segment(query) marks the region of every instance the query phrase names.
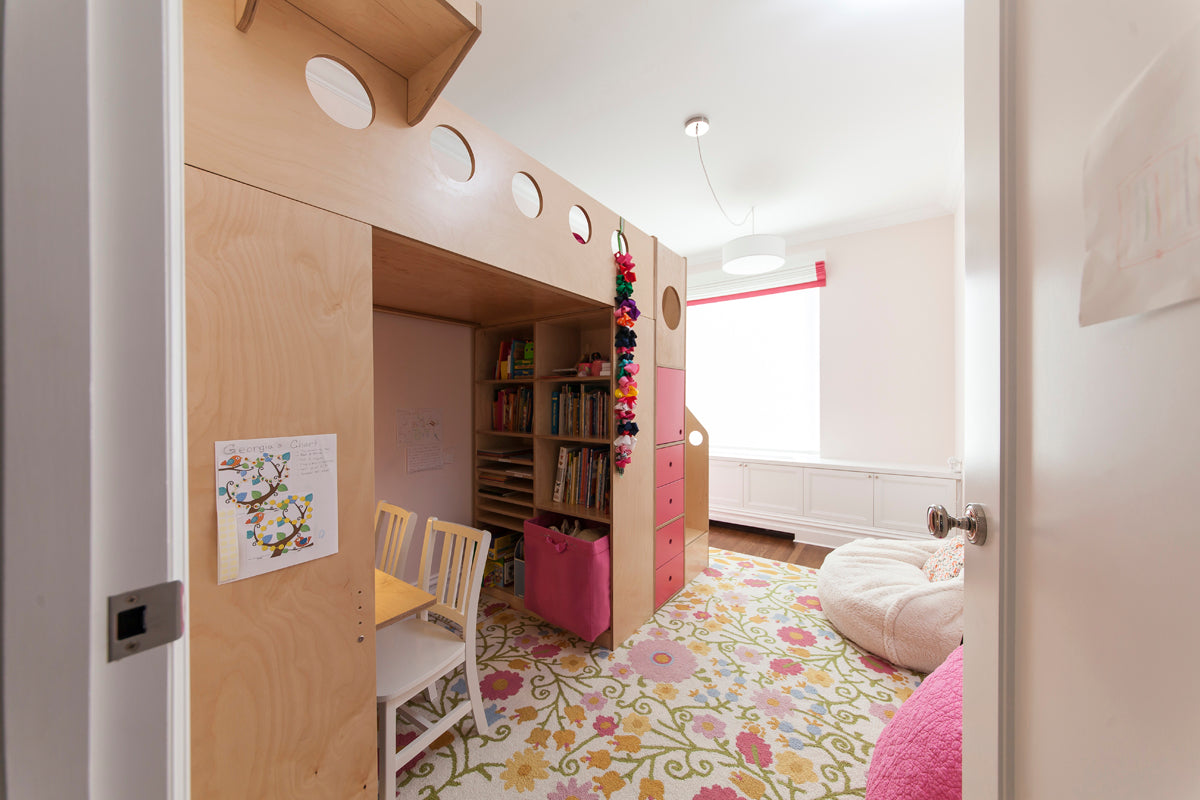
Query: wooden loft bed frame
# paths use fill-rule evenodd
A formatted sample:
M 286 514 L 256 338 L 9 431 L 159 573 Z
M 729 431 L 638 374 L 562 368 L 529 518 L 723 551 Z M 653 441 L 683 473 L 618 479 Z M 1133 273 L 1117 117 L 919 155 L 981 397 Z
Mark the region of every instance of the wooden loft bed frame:
M 602 205 L 444 101 L 433 101 L 478 32 L 478 6 L 460 0 L 183 0 L 187 280 L 192 794 L 196 799 L 234 797 L 376 797 L 372 532 L 374 473 L 371 308 L 377 306 L 481 325 L 613 306 L 615 272 L 608 238 L 622 220 Z M 216 585 L 213 441 L 316 432 L 338 435 L 339 553 L 247 581 Z M 613 529 L 653 529 L 654 364 L 683 368 L 683 326 L 669 332 L 656 323 L 667 282 L 683 297 L 685 262 L 644 232 L 625 222 L 623 231 L 638 268 L 640 411 L 644 440 L 614 499 Z M 374 104 L 374 121 L 362 131 L 344 128 L 325 116 L 308 92 L 304 67 L 318 54 L 339 61 L 364 81 Z M 448 125 L 470 143 L 475 169 L 471 181 L 456 183 L 439 173 L 429 144 L 432 130 Z M 396 65 L 363 31 L 385 30 L 384 17 L 413 21 L 423 16 L 448 23 L 437 36 L 414 24 L 383 37 L 395 54 L 425 52 L 426 66 Z M 652 590 L 614 602 L 613 639 L 620 643 L 652 612 Z M 543 211 L 533 220 L 521 215 L 511 197 L 511 179 L 522 171 L 539 185 Z M 575 204 L 587 211 L 593 236 L 582 246 L 571 236 L 566 213 Z M 651 563 L 653 540 L 613 559 Z

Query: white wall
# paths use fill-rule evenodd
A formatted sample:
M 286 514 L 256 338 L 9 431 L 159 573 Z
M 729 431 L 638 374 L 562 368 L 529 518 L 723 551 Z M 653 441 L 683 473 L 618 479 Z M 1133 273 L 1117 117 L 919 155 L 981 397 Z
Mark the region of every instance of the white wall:
M 965 197 L 960 195 L 954 218 L 954 316 L 955 422 L 955 457 L 962 461 L 964 449 L 965 391 L 965 302 L 966 260 Z
M 954 217 L 949 216 L 805 244 L 800 249 L 825 249 L 829 283 L 821 290 L 821 453 L 822 457 L 946 468 L 946 458 L 956 455 Z
M 1101 5 L 1087 0 L 1016 0 L 1014 125 L 1017 306 L 1016 534 L 1015 797 L 1030 800 L 1200 797 L 1200 775 L 1195 756 L 1200 628 L 1193 617 L 1200 602 L 1200 528 L 1190 504 L 1200 477 L 1200 356 L 1200 303 L 1194 302 L 1084 328 L 1077 323 L 1084 236 L 1080 175 L 1086 144 L 1108 109 L 1161 49 L 1200 15 L 1196 0 L 1111 0 Z
M 466 326 L 376 312 L 374 316 L 375 430 L 375 475 L 376 497 L 418 513 L 415 534 L 418 538 L 410 552 L 408 578 L 415 581 L 420 538 L 429 515 L 470 525 L 472 512 L 471 486 L 473 458 L 472 443 L 472 329 Z M 406 451 L 397 441 L 397 410 L 437 409 L 441 415 L 444 454 L 451 460 L 440 469 L 410 473 L 406 469 Z

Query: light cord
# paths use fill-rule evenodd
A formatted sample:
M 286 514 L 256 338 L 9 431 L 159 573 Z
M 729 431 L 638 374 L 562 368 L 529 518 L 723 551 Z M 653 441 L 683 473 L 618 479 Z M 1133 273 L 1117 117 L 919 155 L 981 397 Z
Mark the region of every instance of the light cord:
M 713 187 L 705 165 L 700 144 L 700 136 L 695 136 L 697 149 L 703 173 L 711 193 L 719 209 L 729 223 L 735 227 L 739 227 L 745 224 L 745 222 L 753 217 L 754 209 L 753 205 L 740 222 L 735 222 L 728 214 L 723 207 L 718 198 Z

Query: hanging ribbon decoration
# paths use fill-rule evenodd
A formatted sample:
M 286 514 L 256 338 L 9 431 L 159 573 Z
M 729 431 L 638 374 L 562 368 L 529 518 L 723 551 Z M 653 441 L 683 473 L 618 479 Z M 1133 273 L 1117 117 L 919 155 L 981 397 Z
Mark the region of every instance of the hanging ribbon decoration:
M 614 407 L 616 437 L 614 441 L 616 470 L 619 475 L 623 474 L 625 467 L 629 465 L 636 442 L 638 427 L 634 419 L 638 391 L 636 379 L 639 367 L 634 361 L 636 337 L 633 327 L 640 314 L 636 302 L 632 299 L 633 285 L 636 280 L 634 261 L 628 251 L 628 246 L 624 234 L 624 221 L 621 217 L 617 237 L 617 251 L 614 255 L 617 271 L 614 315 L 616 319 L 615 348 L 616 367 L 614 374 L 617 380 Z

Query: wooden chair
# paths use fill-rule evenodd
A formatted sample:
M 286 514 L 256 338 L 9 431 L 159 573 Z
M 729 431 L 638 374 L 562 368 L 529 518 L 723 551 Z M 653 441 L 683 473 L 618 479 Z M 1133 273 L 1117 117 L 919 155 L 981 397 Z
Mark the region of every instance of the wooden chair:
M 402 573 L 406 563 L 409 546 L 416 520 L 416 514 L 384 501 L 379 501 L 375 514 L 376 550 L 376 568 L 393 576 L 403 579 Z M 385 522 L 381 529 L 381 519 Z
M 429 517 L 421 554 L 419 587 L 435 595 L 435 604 L 418 616 L 403 620 L 378 631 L 376 640 L 377 712 L 378 716 L 380 800 L 394 799 L 397 769 L 414 758 L 435 739 L 472 711 L 478 733 L 488 731 L 476 661 L 476 625 L 480 592 L 491 533 Z M 464 663 L 469 700 L 461 701 L 438 720 L 416 709 L 403 707 L 401 713 L 427 729 L 398 753 L 396 749 L 396 715 L 401 706 L 423 690 L 428 690 L 432 700 L 434 684 Z M 458 626 L 461 635 L 429 620 L 432 613 Z M 437 565 L 432 564 L 436 551 L 440 552 Z

